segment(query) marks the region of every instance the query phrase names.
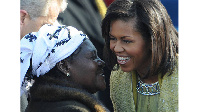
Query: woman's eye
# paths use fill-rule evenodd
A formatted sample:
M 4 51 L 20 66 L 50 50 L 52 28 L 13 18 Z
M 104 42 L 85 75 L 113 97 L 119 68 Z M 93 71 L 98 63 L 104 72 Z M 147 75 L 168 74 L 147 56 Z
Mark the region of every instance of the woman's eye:
M 93 60 L 97 59 L 97 56 L 92 56 L 91 59 Z
M 88 58 L 92 60 L 94 60 L 98 58 L 97 51 L 93 50 L 95 51 L 93 51 L 89 53 L 89 57 Z
M 132 41 L 128 40 L 123 40 L 124 43 L 132 43 Z
M 94 60 L 95 58 L 95 56 L 92 56 L 91 59 Z
M 116 40 L 116 38 L 112 37 L 110 37 L 110 40 Z

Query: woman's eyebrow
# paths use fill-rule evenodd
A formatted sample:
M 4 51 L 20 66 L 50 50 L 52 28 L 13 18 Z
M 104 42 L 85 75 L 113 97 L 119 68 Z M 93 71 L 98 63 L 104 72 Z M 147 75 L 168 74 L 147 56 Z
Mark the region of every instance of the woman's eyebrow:
M 114 37 L 114 36 L 109 33 L 109 36 Z
M 90 49 L 87 51 L 90 51 L 86 54 L 89 55 L 96 55 L 97 53 L 97 51 L 95 50 Z
M 132 37 L 130 36 L 121 36 L 123 37 L 119 37 L 123 39 L 127 37 Z M 109 33 L 109 36 L 116 38 L 115 36 L 114 36 Z

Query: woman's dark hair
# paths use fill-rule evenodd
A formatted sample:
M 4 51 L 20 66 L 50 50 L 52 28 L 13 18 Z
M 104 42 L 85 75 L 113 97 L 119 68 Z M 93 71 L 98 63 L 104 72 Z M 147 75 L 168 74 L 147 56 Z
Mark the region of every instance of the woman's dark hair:
M 177 55 L 178 51 L 178 33 L 175 28 L 165 8 L 159 0 L 116 0 L 108 7 L 106 15 L 102 22 L 102 35 L 105 39 L 104 54 L 104 59 L 108 67 L 112 70 L 114 70 L 113 67 L 117 64 L 119 68 L 119 66 L 117 63 L 115 54 L 110 50 L 110 40 L 109 35 L 111 22 L 117 20 L 121 20 L 126 22 L 129 21 L 133 21 L 135 26 L 132 26 L 139 32 L 140 32 L 144 40 L 151 45 L 151 54 L 152 58 L 151 62 L 151 66 L 147 77 L 150 75 L 157 75 L 161 72 L 162 76 L 168 72 L 172 73 L 173 70 L 177 64 L 178 59 Z

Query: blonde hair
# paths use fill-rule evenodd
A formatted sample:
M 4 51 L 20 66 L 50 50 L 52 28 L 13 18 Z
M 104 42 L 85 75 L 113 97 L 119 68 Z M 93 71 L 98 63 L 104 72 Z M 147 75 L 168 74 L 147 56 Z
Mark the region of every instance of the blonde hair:
M 49 12 L 49 10 L 48 10 L 51 5 L 51 3 L 56 1 L 59 5 L 62 12 L 66 9 L 67 5 L 67 0 L 20 0 L 20 10 L 26 10 L 30 16 L 31 19 L 34 19 L 41 16 L 47 16 Z

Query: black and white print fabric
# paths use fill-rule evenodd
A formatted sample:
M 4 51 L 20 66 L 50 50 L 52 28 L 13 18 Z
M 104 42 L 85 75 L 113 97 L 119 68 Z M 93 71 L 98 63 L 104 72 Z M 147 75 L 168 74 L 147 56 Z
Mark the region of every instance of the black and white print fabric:
M 42 26 L 38 32 L 33 32 L 26 35 L 21 39 L 20 44 L 20 63 L 21 61 L 20 82 L 21 86 L 27 71 L 29 68 L 31 60 L 32 58 L 32 74 L 37 76 L 38 77 L 39 75 L 43 75 L 46 73 L 56 65 L 56 63 L 66 58 L 72 54 L 74 52 L 87 36 L 81 31 L 79 31 L 75 28 L 70 26 L 55 26 L 47 24 Z

